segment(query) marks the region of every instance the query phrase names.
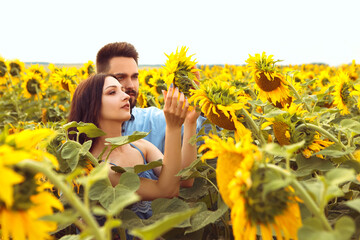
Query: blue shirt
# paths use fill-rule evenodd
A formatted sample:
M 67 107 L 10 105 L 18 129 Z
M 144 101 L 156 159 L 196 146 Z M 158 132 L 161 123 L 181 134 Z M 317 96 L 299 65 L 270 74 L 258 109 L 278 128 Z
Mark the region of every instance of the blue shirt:
M 126 121 L 123 125 L 123 135 L 131 135 L 134 131 L 147 132 L 152 131 L 144 138 L 153 144 L 164 154 L 165 133 L 166 125 L 165 117 L 162 109 L 154 107 L 142 108 L 134 107 L 132 110 L 132 116 L 130 120 Z M 199 132 L 206 118 L 199 116 L 197 120 L 197 132 Z

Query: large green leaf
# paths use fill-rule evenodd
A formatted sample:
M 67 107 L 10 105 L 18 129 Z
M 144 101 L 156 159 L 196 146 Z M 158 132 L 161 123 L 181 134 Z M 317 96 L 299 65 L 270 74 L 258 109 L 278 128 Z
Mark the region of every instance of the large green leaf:
M 334 166 L 330 161 L 326 161 L 323 159 L 318 158 L 314 156 L 309 158 L 305 158 L 302 154 L 297 154 L 296 158 L 296 162 L 299 168 L 295 171 L 295 175 L 300 176 L 298 177 L 305 176 L 312 174 L 315 170 L 320 171 L 328 171 L 334 168 Z
M 134 173 L 138 174 L 145 171 L 158 167 L 162 166 L 162 159 L 158 159 L 160 160 L 150 162 L 147 164 L 143 164 L 134 166 Z
M 355 210 L 359 212 L 360 214 L 360 199 L 353 199 L 355 200 L 350 200 L 344 203 L 346 204 L 346 205 Z
M 161 236 L 168 231 L 174 227 L 175 227 L 184 221 L 188 219 L 199 210 L 197 209 L 188 209 L 181 212 L 178 212 L 167 215 L 160 220 L 159 220 L 152 224 L 141 228 L 135 228 L 130 231 L 130 235 L 131 234 L 145 240 L 152 240 L 157 238 Z
M 79 143 L 70 140 L 70 141 L 65 142 L 61 149 L 61 157 L 67 161 L 68 165 L 72 171 L 77 167 L 79 160 L 79 152 L 81 148 L 81 146 Z
M 311 239 L 318 240 L 336 240 L 335 236 L 332 233 L 325 230 L 320 220 L 316 218 L 309 218 L 303 221 L 303 225 L 298 231 L 298 236 L 299 240 L 307 240 Z
M 219 197 L 218 204 L 218 209 L 215 211 L 211 211 L 207 210 L 205 203 L 199 202 L 200 205 L 200 203 L 204 205 L 204 206 L 199 212 L 192 216 L 190 220 L 191 224 L 191 227 L 187 228 L 185 232 L 185 234 L 191 233 L 196 231 L 206 226 L 211 223 L 214 223 L 224 215 L 229 208 L 228 207 Z
M 79 132 L 80 133 L 84 133 L 90 138 L 94 138 L 107 135 L 106 134 L 106 133 L 101 130 L 101 129 L 97 127 L 92 123 L 80 123 L 78 127 L 77 128 Z
M 340 122 L 340 127 L 341 125 L 342 130 L 346 130 L 356 134 L 360 134 L 360 122 L 359 122 L 355 120 L 349 119 L 345 119 Z
M 326 173 L 325 176 L 328 183 L 332 185 L 338 185 L 347 181 L 353 180 L 355 177 L 355 173 L 354 169 L 336 168 L 335 168 Z
M 144 132 L 134 131 L 132 135 L 115 137 L 113 138 L 107 138 L 104 140 L 108 142 L 106 143 L 105 144 L 105 145 L 120 146 L 130 143 L 137 140 L 141 139 L 145 137 L 150 133 L 148 132 Z
M 336 239 L 340 239 L 345 240 L 351 239 L 352 236 L 355 231 L 355 224 L 352 218 L 348 216 L 343 216 L 336 222 L 335 227 L 335 231 Z
M 79 153 L 81 156 L 85 156 L 89 151 L 92 145 L 92 140 L 90 140 L 86 141 L 85 143 L 83 143 L 81 148 L 79 152 Z

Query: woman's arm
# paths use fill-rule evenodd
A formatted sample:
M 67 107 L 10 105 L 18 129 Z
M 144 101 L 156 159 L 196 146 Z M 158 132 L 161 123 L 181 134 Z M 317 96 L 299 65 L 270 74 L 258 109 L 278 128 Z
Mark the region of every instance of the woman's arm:
M 190 142 L 191 137 L 195 135 L 196 134 L 197 118 L 199 117 L 200 113 L 201 112 L 196 112 L 196 110 L 195 109 L 190 112 L 188 112 L 185 120 L 184 127 L 183 139 L 182 148 L 182 169 L 188 167 L 191 163 L 197 159 L 197 147 L 195 143 L 193 146 Z M 181 181 L 181 186 L 184 187 L 192 187 L 193 183 L 194 183 L 194 179 L 188 179 L 190 180 Z
M 171 198 L 178 195 L 180 186 L 180 178 L 175 175 L 182 169 L 181 134 L 181 128 L 185 120 L 189 105 L 183 94 L 179 92 L 177 88 L 175 89 L 171 87 L 168 92 L 165 98 L 164 113 L 166 121 L 166 125 L 165 146 L 163 158 L 163 165 L 158 180 L 147 179 L 145 178 L 140 178 L 140 186 L 137 192 L 143 200 L 153 200 L 157 198 Z M 144 144 L 146 158 L 149 160 L 156 160 L 163 157 L 162 156 L 161 152 L 153 145 L 148 142 Z

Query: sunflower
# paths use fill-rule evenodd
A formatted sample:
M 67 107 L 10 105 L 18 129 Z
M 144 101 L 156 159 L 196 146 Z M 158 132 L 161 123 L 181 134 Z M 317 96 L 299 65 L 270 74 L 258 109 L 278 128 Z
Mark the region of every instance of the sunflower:
M 159 104 L 157 95 L 159 94 L 154 94 L 154 92 L 148 87 L 143 87 L 139 89 L 139 94 L 137 99 L 137 103 L 141 108 L 145 108 L 153 106 L 160 108 L 160 102 Z
M 67 67 L 63 67 L 61 68 L 53 68 L 54 72 L 51 74 L 50 79 L 52 82 L 58 85 L 63 89 L 71 93 L 71 97 L 75 91 L 76 87 L 77 86 L 79 81 L 78 79 L 77 68 L 75 67 L 65 68 Z
M 86 79 L 91 75 L 95 73 L 95 67 L 93 62 L 89 60 L 89 61 L 82 66 L 79 70 L 79 77 L 80 75 L 82 79 Z
M 183 92 L 188 98 L 190 95 L 190 89 L 197 89 L 197 84 L 193 81 L 198 81 L 194 73 L 200 70 L 195 69 L 196 61 L 191 59 L 193 55 L 186 56 L 188 49 L 184 45 L 179 51 L 177 47 L 176 53 L 172 53 L 169 55 L 165 54 L 168 59 L 164 67 L 163 67 L 168 77 L 167 85 L 174 84 L 174 86 L 179 88 L 180 92 Z
M 354 89 L 350 94 L 350 96 L 355 96 L 359 97 L 357 99 L 357 106 L 359 110 L 360 108 L 360 98 L 359 100 L 360 96 L 360 84 L 356 85 L 354 85 Z
M 25 69 L 25 64 L 17 59 L 16 59 L 7 62 L 9 72 L 12 77 L 20 77 L 20 75 Z
M 257 159 L 261 157 L 261 154 L 258 149 L 256 145 L 252 144 L 251 132 L 247 128 L 242 136 L 241 141 L 235 142 L 233 138 L 229 138 L 224 140 L 217 136 L 211 134 L 204 139 L 204 144 L 200 146 L 199 151 L 200 152 L 206 151 L 201 158 L 203 162 L 207 159 L 212 159 L 217 158 L 216 177 L 220 193 L 225 202 L 229 207 L 233 207 L 233 203 L 230 199 L 230 190 L 227 188 L 232 178 L 233 179 L 235 175 L 235 171 L 239 168 L 250 170 L 252 166 L 254 159 Z
M 256 83 L 259 90 L 259 98 L 266 102 L 268 100 L 272 103 L 276 105 L 278 103 L 283 104 L 289 101 L 289 97 L 291 97 L 287 84 L 286 80 L 282 74 L 275 68 L 275 63 L 280 61 L 279 60 L 275 61 L 272 59 L 273 55 L 267 56 L 264 51 L 261 56 L 257 53 L 253 58 L 249 53 L 249 57 L 246 61 L 247 65 L 251 71 L 254 77 Z
M 297 230 L 302 226 L 300 212 L 298 203 L 291 187 L 284 187 L 270 192 L 264 193 L 265 185 L 270 183 L 276 179 L 281 179 L 268 168 L 257 168 L 255 164 L 251 170 L 239 168 L 236 172 L 228 187 L 230 194 L 230 199 L 233 204 L 231 208 L 231 220 L 233 227 L 233 231 L 235 239 L 253 240 L 257 239 L 257 227 L 260 228 L 261 239 L 268 240 L 273 240 L 272 231 L 276 232 L 276 239 L 280 240 L 285 239 L 297 239 Z
M 28 72 L 25 74 L 23 74 L 23 81 L 21 86 L 23 90 L 23 95 L 28 98 L 33 97 L 37 98 L 41 98 L 42 97 L 42 93 L 47 89 L 48 85 L 42 77 L 38 74 L 32 72 Z
M 2 85 L 3 79 L 6 79 L 7 68 L 5 59 L 4 58 L 0 56 L 0 78 L 1 82 L 0 82 Z
M 201 82 L 200 89 L 196 90 L 191 90 L 192 95 L 189 99 L 190 103 L 198 104 L 201 110 L 210 121 L 215 124 L 225 129 L 232 130 L 236 130 L 240 132 L 244 129 L 243 125 L 239 122 L 235 111 L 241 110 L 243 108 L 247 108 L 247 103 L 251 98 L 247 96 L 244 92 L 231 85 L 232 84 L 226 81 L 220 81 L 215 79 Z
M 340 71 L 337 75 L 334 80 L 334 85 L 335 85 L 333 94 L 331 95 L 334 95 L 334 100 L 333 104 L 336 105 L 339 110 L 341 110 L 339 114 L 344 115 L 351 113 L 349 111 L 349 107 L 352 103 L 350 93 L 352 91 L 353 87 L 348 74 L 344 71 Z
M 0 166 L 2 189 L 0 196 L 0 216 L 1 238 L 5 240 L 11 239 L 15 240 L 30 239 L 50 239 L 49 233 L 57 230 L 57 224 L 54 222 L 41 220 L 42 217 L 53 214 L 53 208 L 63 211 L 63 207 L 61 203 L 53 194 L 47 191 L 53 187 L 49 182 L 45 181 L 41 174 L 36 174 L 15 165 L 24 160 L 31 159 L 38 161 L 47 161 L 46 159 L 52 158 L 52 160 L 56 161 L 55 157 L 50 157 L 38 147 L 44 138 L 48 137 L 55 132 L 49 129 L 43 129 L 33 131 L 25 130 L 19 133 L 7 136 L 4 144 L 0 146 Z
M 153 84 L 150 83 L 150 81 L 153 77 L 153 73 L 154 75 L 156 72 L 156 70 L 152 69 L 143 69 L 139 70 L 139 82 L 141 86 L 153 87 Z
M 44 66 L 37 64 L 33 64 L 35 65 L 32 65 L 26 69 L 27 72 L 31 72 L 35 74 L 39 74 L 41 78 L 43 78 L 47 77 L 48 74 L 45 69 Z

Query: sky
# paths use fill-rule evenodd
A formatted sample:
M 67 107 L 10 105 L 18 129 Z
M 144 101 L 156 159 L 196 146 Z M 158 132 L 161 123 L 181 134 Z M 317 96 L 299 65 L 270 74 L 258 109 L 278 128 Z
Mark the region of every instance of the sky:
M 1 0 L 0 26 L 0 56 L 8 60 L 17 59 L 24 62 L 77 63 L 95 62 L 96 54 L 101 47 L 110 42 L 126 41 L 132 43 L 139 52 L 139 65 L 165 64 L 167 58 L 165 54 L 170 54 L 182 46 L 188 47 L 188 55 L 194 54 L 193 58 L 200 64 L 244 64 L 249 55 L 265 52 L 276 60 L 283 60 L 280 64 L 325 63 L 334 66 L 351 63 L 352 59 L 360 64 L 360 0 L 304 0 L 300 1 L 286 0 L 184 0 L 180 1 L 164 0 L 104 0 L 100 1 L 84 0 Z

